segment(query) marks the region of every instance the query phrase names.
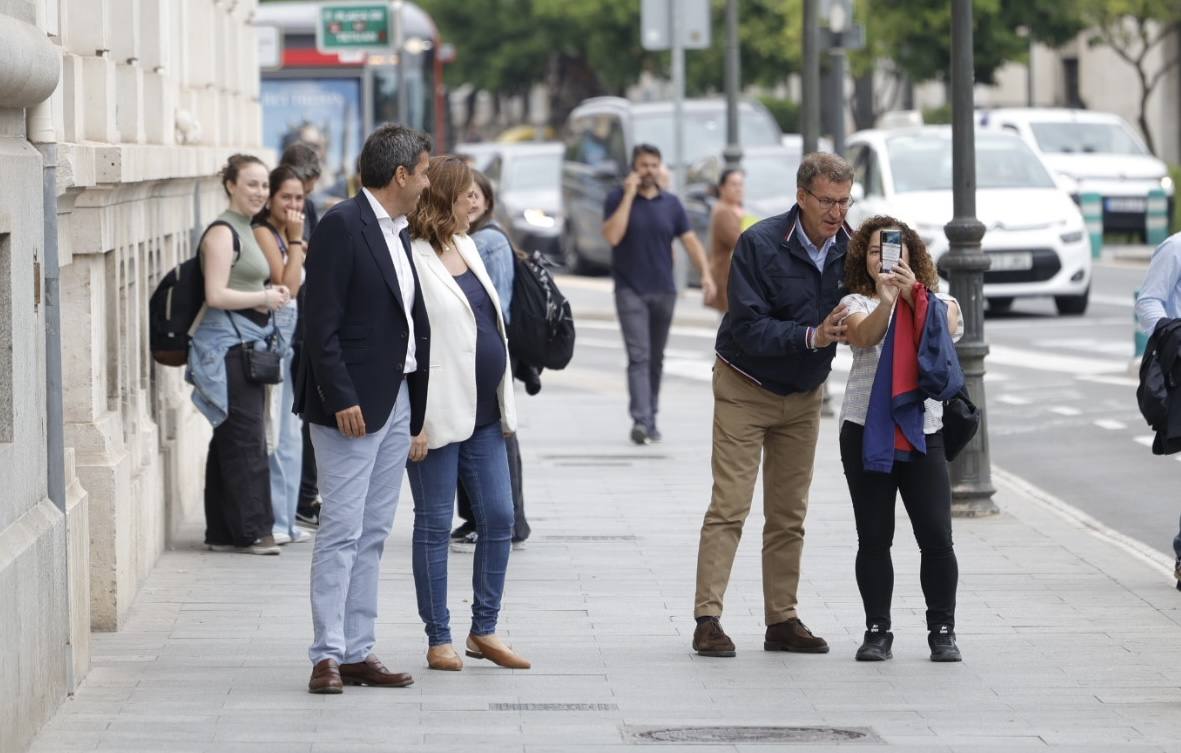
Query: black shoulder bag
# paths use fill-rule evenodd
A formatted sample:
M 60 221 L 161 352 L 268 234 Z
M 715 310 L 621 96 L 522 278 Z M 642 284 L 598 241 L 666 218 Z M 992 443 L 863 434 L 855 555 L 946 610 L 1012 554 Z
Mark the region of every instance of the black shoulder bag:
M 270 341 L 273 335 L 264 342 L 264 348 L 260 349 L 254 347 L 260 343 L 247 343 L 243 338 L 234 321 L 234 312 L 227 312 L 232 326 L 240 341 L 243 364 L 247 380 L 255 384 L 273 385 L 282 383 L 281 356 L 279 352 L 270 348 Z M 273 326 L 273 314 L 268 314 L 268 322 Z

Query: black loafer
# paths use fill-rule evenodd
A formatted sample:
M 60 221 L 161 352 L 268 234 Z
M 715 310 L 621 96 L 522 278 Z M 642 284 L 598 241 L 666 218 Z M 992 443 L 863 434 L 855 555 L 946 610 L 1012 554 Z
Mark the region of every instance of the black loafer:
M 893 633 L 874 624 L 870 629 L 865 632 L 864 641 L 857 651 L 855 657 L 857 661 L 883 661 L 892 659 L 892 649 Z

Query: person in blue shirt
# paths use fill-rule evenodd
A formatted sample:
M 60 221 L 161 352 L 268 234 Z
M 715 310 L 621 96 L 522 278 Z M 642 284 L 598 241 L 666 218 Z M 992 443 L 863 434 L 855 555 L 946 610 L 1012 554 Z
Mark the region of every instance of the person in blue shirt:
M 1181 318 L 1181 232 L 1166 239 L 1154 252 L 1145 278 L 1136 301 L 1135 312 L 1140 328 L 1150 336 L 1160 320 Z M 1173 540 L 1175 556 L 1175 576 L 1178 582 L 1176 587 L 1181 591 L 1181 530 Z
M 482 173 L 473 169 L 474 190 L 469 235 L 474 242 L 500 300 L 503 318 L 507 327 L 510 320 L 516 254 L 506 233 L 492 217 L 495 206 L 494 190 L 488 178 Z M 517 433 L 506 438 L 514 513 L 514 524 L 511 542 L 514 549 L 522 549 L 531 532 L 524 510 L 521 457 Z M 469 495 L 461 479 L 457 496 L 458 514 L 464 522 L 454 529 L 450 535 L 453 551 L 473 551 L 478 537 Z
M 691 229 L 685 210 L 678 197 L 660 188 L 661 154 L 658 148 L 649 144 L 639 144 L 632 151 L 632 170 L 621 187 L 608 194 L 604 208 L 603 235 L 611 246 L 616 308 L 628 358 L 629 411 L 634 424 L 629 437 L 638 445 L 648 444 L 661 438 L 656 422 L 664 350 L 670 329 L 677 296 L 673 273 L 673 240 L 680 240 L 700 273 L 705 305 L 711 305 L 717 292 L 702 245 Z

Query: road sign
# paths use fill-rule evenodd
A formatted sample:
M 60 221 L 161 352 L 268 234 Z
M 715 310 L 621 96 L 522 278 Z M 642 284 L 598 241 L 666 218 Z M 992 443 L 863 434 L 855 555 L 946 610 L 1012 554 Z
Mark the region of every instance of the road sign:
M 642 46 L 648 50 L 667 50 L 672 48 L 673 26 L 670 8 L 675 8 L 683 49 L 708 49 L 711 42 L 711 17 L 709 0 L 642 0 L 641 11 L 641 36 Z
M 257 26 L 256 31 L 258 50 L 258 63 L 261 70 L 275 70 L 282 67 L 282 48 L 281 35 L 278 28 L 274 26 Z
M 391 44 L 391 17 L 388 3 L 370 3 L 345 2 L 341 3 L 325 3 L 320 6 L 320 15 L 316 28 L 316 46 L 318 51 L 325 54 L 348 52 L 389 52 Z

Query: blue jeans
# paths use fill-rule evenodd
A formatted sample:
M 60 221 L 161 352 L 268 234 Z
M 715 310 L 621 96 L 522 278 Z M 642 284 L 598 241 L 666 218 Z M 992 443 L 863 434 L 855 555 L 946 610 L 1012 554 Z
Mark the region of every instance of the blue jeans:
M 271 499 L 274 515 L 273 534 L 295 535 L 295 513 L 299 499 L 303 447 L 300 418 L 292 413 L 294 391 L 292 367 L 293 353 L 289 347 L 282 360 L 283 379 L 279 409 L 279 426 L 275 449 L 269 456 Z M 296 309 L 286 307 L 275 312 L 275 320 L 285 341 L 289 343 L 295 322 Z
M 514 516 L 506 446 L 499 421 L 476 429 L 469 439 L 430 450 L 424 460 L 408 465 L 408 476 L 413 497 L 415 517 L 413 535 L 412 560 L 418 607 L 431 646 L 452 643 L 447 598 L 447 567 L 449 536 L 458 481 L 461 477 L 469 494 L 478 534 L 473 567 L 473 600 L 471 633 L 480 636 L 494 634 L 501 602 L 510 550 Z

